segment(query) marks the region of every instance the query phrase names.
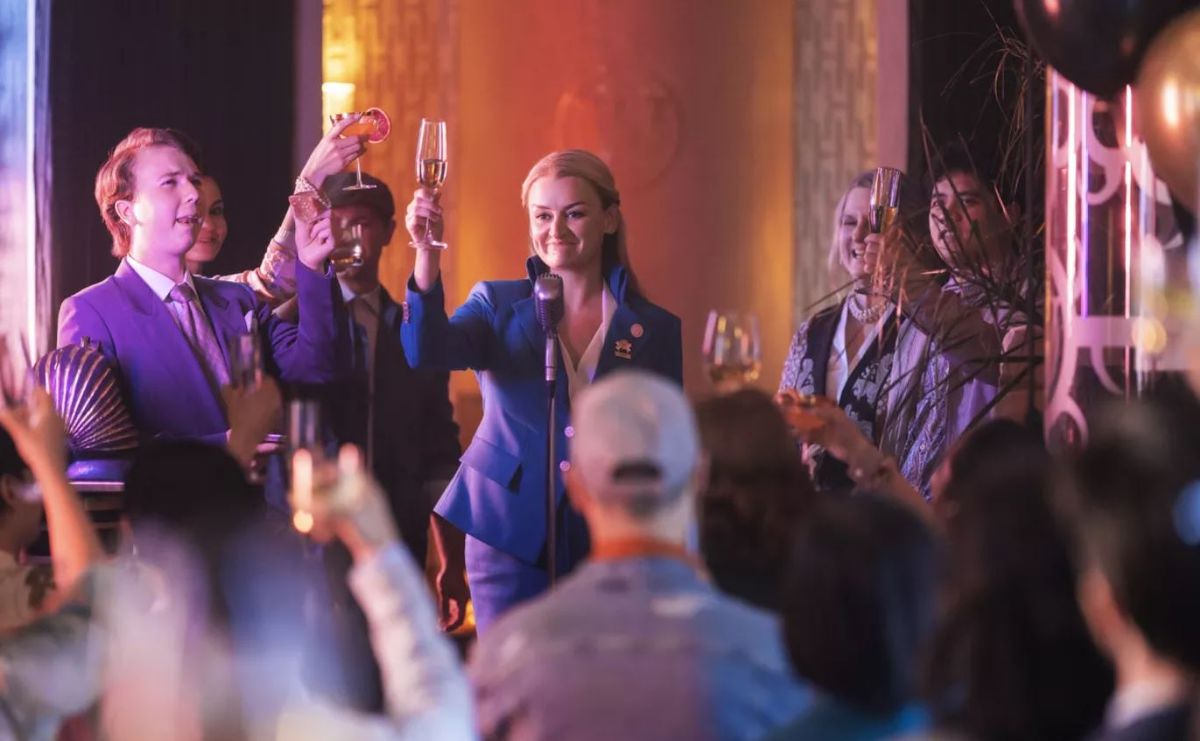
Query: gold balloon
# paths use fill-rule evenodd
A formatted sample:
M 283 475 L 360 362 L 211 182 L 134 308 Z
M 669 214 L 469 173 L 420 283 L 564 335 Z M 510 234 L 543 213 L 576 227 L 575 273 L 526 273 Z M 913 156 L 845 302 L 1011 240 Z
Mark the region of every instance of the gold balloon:
M 1151 44 L 1142 63 L 1134 91 L 1135 104 L 1140 132 L 1145 140 L 1155 174 L 1166 183 L 1175 197 L 1193 213 L 1197 213 L 1198 183 L 1200 176 L 1200 10 L 1193 10 L 1170 23 Z

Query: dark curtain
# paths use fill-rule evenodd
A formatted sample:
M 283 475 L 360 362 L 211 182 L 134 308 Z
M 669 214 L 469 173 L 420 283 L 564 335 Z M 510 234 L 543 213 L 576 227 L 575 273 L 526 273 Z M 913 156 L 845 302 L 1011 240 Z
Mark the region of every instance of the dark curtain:
M 109 150 L 136 126 L 168 126 L 182 129 L 194 138 L 203 150 L 201 168 L 219 181 L 228 214 L 229 236 L 213 270 L 226 273 L 257 265 L 286 208 L 292 181 L 294 0 L 108 0 L 104 2 L 53 2 L 50 38 L 51 137 L 54 180 L 51 202 L 54 259 L 53 290 L 55 311 L 63 298 L 111 274 L 118 263 L 110 254 L 111 242 L 93 197 L 94 177 Z
M 1035 114 L 1031 129 L 1039 156 L 1043 140 L 1044 77 L 1036 71 L 1032 80 L 1021 56 L 1004 38 L 1023 40 L 1011 0 L 960 0 L 950 3 L 909 0 L 911 52 L 910 59 L 909 170 L 919 176 L 927 175 L 927 143 L 935 148 L 960 141 L 992 171 L 999 172 L 1006 197 L 1020 202 L 1024 201 L 1026 151 L 1019 113 L 1024 108 L 1018 93 L 1025 82 L 1032 93 L 1032 109 Z M 1040 174 L 1031 181 L 1040 194 Z

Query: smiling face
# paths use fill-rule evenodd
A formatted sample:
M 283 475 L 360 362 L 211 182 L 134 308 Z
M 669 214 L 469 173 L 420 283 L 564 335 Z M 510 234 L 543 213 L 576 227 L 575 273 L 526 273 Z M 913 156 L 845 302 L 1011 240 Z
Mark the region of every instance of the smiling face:
M 615 233 L 617 228 L 616 207 L 604 208 L 596 191 L 588 182 L 578 177 L 546 177 L 536 179 L 530 187 L 528 198 L 528 212 L 531 240 L 535 254 L 553 271 L 567 271 L 582 272 L 599 269 L 604 235 Z
M 215 180 L 210 176 L 204 176 L 201 182 L 198 212 L 202 219 L 198 235 L 193 246 L 187 255 L 189 263 L 208 263 L 215 259 L 219 253 L 228 234 L 228 229 L 225 213 L 225 208 L 221 192 Z
M 182 258 L 192 246 L 200 230 L 201 219 L 199 208 L 201 177 L 193 160 L 180 149 L 166 145 L 155 145 L 139 151 L 133 163 L 133 192 L 130 199 L 116 202 L 118 217 L 129 226 L 131 233 L 131 250 L 135 256 L 153 254 Z
M 851 277 L 857 279 L 869 276 L 863 259 L 865 245 L 864 240 L 870 232 L 869 216 L 870 190 L 865 187 L 854 187 L 846 194 L 839 214 L 835 237 L 839 262 Z

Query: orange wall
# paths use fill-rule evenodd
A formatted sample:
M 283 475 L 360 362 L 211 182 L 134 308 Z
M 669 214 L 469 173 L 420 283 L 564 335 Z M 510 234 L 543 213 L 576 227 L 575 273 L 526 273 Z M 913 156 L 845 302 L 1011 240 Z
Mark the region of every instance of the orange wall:
M 709 389 L 701 370 L 700 347 L 706 313 L 714 306 L 756 311 L 762 323 L 764 366 L 760 386 L 774 390 L 792 329 L 793 273 L 793 12 L 793 0 L 698 2 L 691 0 L 445 0 L 414 5 L 402 0 L 325 0 L 325 72 L 358 84 L 355 106 L 382 105 L 397 122 L 391 139 L 368 152 L 363 165 L 391 182 L 401 209 L 412 189 L 416 121 L 423 115 L 446 116 L 450 129 L 450 168 L 445 192 L 451 248 L 444 261 L 449 301 L 457 305 L 478 279 L 519 277 L 527 254 L 526 221 L 519 202 L 519 187 L 530 166 L 545 153 L 569 145 L 597 150 L 614 167 L 628 229 L 633 263 L 649 296 L 683 318 L 686 385 L 694 393 Z M 413 262 L 406 237 L 398 234 L 383 263 L 385 285 L 400 291 Z M 465 431 L 473 430 L 474 380 L 460 373 L 453 382 Z
M 719 306 L 756 310 L 762 322 L 765 361 L 762 386 L 774 389 L 791 329 L 792 222 L 792 4 L 787 0 L 765 0 L 753 3 L 676 0 L 547 3 L 536 0 L 461 0 L 457 150 L 450 174 L 455 181 L 451 240 L 455 246 L 452 286 L 460 300 L 479 278 L 519 276 L 527 253 L 526 224 L 518 189 L 531 164 L 557 147 L 582 145 L 606 151 L 621 191 L 633 263 L 650 298 L 683 317 L 686 382 L 692 391 L 707 389 L 699 361 L 705 312 Z M 569 115 L 556 125 L 556 108 L 564 91 L 573 94 Z M 664 151 L 675 150 L 664 166 Z M 602 84 L 615 94 L 596 92 Z

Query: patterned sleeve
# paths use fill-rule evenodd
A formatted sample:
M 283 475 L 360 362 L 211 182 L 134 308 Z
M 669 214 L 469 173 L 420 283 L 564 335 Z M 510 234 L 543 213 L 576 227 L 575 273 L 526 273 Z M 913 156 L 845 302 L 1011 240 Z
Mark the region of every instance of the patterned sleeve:
M 810 322 L 806 320 L 800 326 L 794 334 L 784 365 L 779 386 L 779 392 L 799 388 L 802 380 L 804 361 L 807 354 L 807 342 Z

